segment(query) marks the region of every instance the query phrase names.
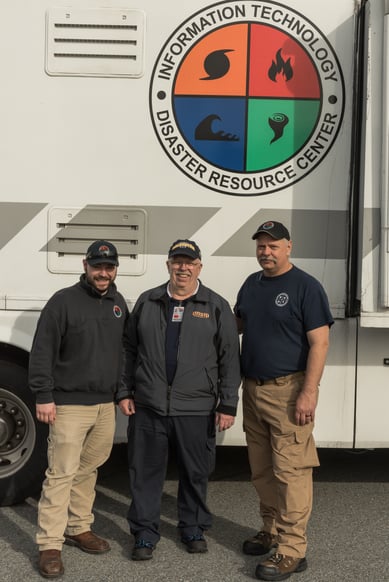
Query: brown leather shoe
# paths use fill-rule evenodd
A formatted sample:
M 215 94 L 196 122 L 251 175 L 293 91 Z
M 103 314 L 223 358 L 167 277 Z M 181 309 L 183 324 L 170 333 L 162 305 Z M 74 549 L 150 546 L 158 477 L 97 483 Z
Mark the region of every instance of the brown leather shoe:
M 48 550 L 44 550 L 39 552 L 39 564 L 38 566 L 39 572 L 43 577 L 50 578 L 54 578 L 62 576 L 64 572 L 63 564 L 61 558 L 61 550 L 50 549 Z
M 264 562 L 258 564 L 255 573 L 256 578 L 267 581 L 276 581 L 276 582 L 285 580 L 290 577 L 294 573 L 298 573 L 306 570 L 308 566 L 306 558 L 301 558 L 284 555 L 279 553 L 276 553 Z
M 250 555 L 255 555 L 259 557 L 259 561 L 264 561 L 273 555 L 276 551 L 278 545 L 277 540 L 277 536 L 270 533 L 262 530 L 260 531 L 254 536 L 244 541 L 243 546 L 243 553 Z
M 107 541 L 99 537 L 92 532 L 88 531 L 77 535 L 71 535 L 65 534 L 65 543 L 69 545 L 75 546 L 85 552 L 93 554 L 99 554 L 107 552 L 111 549 Z

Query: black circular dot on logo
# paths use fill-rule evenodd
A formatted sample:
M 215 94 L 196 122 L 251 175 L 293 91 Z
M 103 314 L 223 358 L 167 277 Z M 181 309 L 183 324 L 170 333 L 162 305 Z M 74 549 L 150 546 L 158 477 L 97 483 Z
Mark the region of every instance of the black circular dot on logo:
M 330 104 L 334 104 L 337 103 L 337 99 L 338 100 L 336 96 L 334 95 L 330 95 L 332 96 L 329 96 L 328 100 Z
M 157 98 L 161 100 L 165 99 L 166 98 L 166 94 L 165 91 L 159 91 L 157 94 Z

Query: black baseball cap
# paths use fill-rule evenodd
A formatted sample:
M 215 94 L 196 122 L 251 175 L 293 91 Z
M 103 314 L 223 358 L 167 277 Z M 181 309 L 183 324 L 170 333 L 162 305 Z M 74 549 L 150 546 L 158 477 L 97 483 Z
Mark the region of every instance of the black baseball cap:
M 290 240 L 290 235 L 288 230 L 282 223 L 274 221 L 267 221 L 260 225 L 252 236 L 253 241 L 262 233 L 268 234 L 276 240 L 279 240 L 283 238 Z
M 119 263 L 118 258 L 118 253 L 116 248 L 111 242 L 104 240 L 97 240 L 91 244 L 87 250 L 86 256 L 86 260 L 88 264 L 92 266 L 98 264 L 105 263 L 112 264 L 118 267 Z
M 198 246 L 194 241 L 186 239 L 179 239 L 172 243 L 168 253 L 168 258 L 178 255 L 182 255 L 187 256 L 193 259 L 201 259 L 201 252 Z

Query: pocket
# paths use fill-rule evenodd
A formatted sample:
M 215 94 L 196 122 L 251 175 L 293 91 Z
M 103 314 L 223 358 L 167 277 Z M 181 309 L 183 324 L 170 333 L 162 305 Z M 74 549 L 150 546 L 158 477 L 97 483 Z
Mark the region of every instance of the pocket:
M 215 418 L 215 414 L 211 414 L 209 417 L 208 430 L 207 438 L 206 447 L 208 462 L 208 474 L 210 474 L 215 470 L 216 460 L 216 431 Z
M 132 415 L 128 417 L 127 438 L 127 454 L 129 465 L 131 465 L 132 460 L 134 452 L 134 440 L 136 415 Z
M 313 428 L 312 424 L 298 428 L 294 434 L 296 449 L 295 463 L 294 467 L 302 469 L 305 468 L 318 467 L 320 464 L 314 439 L 312 432 Z
M 55 449 L 53 440 L 50 436 L 50 433 L 47 439 L 48 448 L 47 446 L 47 455 L 48 465 L 47 470 L 52 476 L 54 473 L 54 449 Z
M 210 394 L 215 397 L 217 396 L 217 391 L 216 387 L 217 383 L 217 379 L 215 377 L 215 382 L 212 378 L 211 373 L 207 368 L 204 368 L 205 373 L 206 377 L 209 387 Z

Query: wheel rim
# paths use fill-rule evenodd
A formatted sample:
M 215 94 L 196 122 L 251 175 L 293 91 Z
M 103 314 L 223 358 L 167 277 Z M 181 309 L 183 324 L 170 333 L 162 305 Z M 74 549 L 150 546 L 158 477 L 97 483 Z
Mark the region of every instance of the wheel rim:
M 0 479 L 8 477 L 17 472 L 27 463 L 33 452 L 36 440 L 36 432 L 35 423 L 30 410 L 24 402 L 11 392 L 3 388 L 0 388 Z

